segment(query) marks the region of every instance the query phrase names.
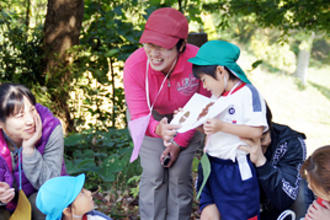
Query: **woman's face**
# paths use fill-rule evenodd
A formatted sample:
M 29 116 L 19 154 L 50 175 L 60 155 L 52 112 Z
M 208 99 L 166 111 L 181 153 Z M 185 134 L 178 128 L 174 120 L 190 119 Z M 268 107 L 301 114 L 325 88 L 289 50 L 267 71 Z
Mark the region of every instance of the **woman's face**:
M 263 153 L 265 154 L 265 151 L 266 153 L 268 147 L 271 143 L 271 133 L 268 129 L 268 131 L 262 135 L 260 141 Z
M 90 211 L 94 209 L 94 203 L 91 192 L 88 190 L 83 188 L 76 198 L 72 204 L 73 211 L 72 209 L 73 214 L 81 216 Z
M 34 105 L 32 105 L 30 101 L 25 97 L 24 96 L 23 101 L 24 105 L 20 111 L 16 112 L 8 117 L 7 117 L 5 122 L 0 122 L 0 126 L 9 137 L 12 140 L 17 144 L 20 145 L 23 139 L 24 140 L 29 139 L 33 135 L 36 130 L 34 118 L 34 114 L 38 114 Z
M 170 49 L 162 48 L 162 47 L 149 43 L 144 43 L 143 46 L 147 56 L 150 62 L 152 69 L 162 72 L 166 74 L 170 71 L 173 65 L 175 65 L 176 60 L 178 56 L 178 52 L 175 45 L 172 49 Z

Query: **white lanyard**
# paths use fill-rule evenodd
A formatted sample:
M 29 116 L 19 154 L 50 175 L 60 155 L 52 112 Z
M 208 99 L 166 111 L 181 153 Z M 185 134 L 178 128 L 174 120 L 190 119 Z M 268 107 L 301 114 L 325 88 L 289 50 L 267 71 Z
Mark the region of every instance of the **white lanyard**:
M 151 106 L 150 101 L 149 90 L 148 77 L 149 63 L 149 59 L 147 60 L 146 69 L 146 74 L 145 84 L 146 96 L 147 102 L 150 112 L 149 114 L 153 113 L 152 112 L 152 110 L 161 91 L 163 87 L 165 82 L 169 76 L 173 69 L 175 65 L 177 60 L 176 61 L 172 63 L 172 65 L 170 69 L 163 80 L 159 89 L 155 97 L 154 103 Z

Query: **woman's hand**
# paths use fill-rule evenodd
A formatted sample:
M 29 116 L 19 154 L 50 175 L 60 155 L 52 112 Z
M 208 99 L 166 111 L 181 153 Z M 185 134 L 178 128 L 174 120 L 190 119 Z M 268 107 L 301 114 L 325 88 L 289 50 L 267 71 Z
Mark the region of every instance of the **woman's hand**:
M 206 119 L 208 120 L 204 123 L 203 128 L 204 131 L 206 135 L 210 135 L 217 132 L 221 131 L 223 127 L 224 123 L 224 122 L 218 119 Z
M 160 163 L 163 164 L 165 157 L 169 154 L 171 158 L 169 163 L 164 167 L 168 168 L 172 166 L 176 160 L 180 152 L 180 147 L 177 146 L 169 142 L 166 146 L 166 148 L 161 155 L 160 159 Z
M 169 124 L 167 118 L 165 117 L 163 118 L 162 118 L 156 129 L 156 131 L 155 133 L 160 136 L 163 140 L 163 141 L 168 142 L 177 134 L 176 130 L 180 128 L 180 125 L 173 125 Z
M 0 182 L 0 201 L 5 204 L 9 203 L 15 196 L 15 189 L 13 188 L 9 188 L 11 187 L 7 184 L 9 183 L 4 182 Z
M 326 201 L 323 200 L 322 203 L 325 207 L 322 207 L 315 199 L 314 201 L 309 207 L 306 215 L 304 219 L 307 220 L 329 220 L 330 218 L 330 203 Z
M 34 134 L 29 138 L 28 139 L 24 139 L 22 143 L 23 153 L 29 154 L 33 153 L 36 143 L 40 140 L 42 133 L 42 124 L 40 116 L 37 112 L 35 112 L 33 118 L 34 118 L 35 130 Z
M 253 164 L 257 167 L 259 167 L 265 164 L 267 160 L 263 153 L 260 141 L 260 138 L 252 139 L 247 139 L 241 138 L 241 140 L 245 142 L 247 145 L 240 146 L 239 149 L 245 151 L 250 154 L 250 159 Z

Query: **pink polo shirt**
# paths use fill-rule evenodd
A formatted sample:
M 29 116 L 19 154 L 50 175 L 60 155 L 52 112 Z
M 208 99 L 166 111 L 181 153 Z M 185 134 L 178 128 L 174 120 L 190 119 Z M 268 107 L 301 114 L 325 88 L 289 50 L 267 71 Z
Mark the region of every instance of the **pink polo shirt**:
M 202 82 L 193 76 L 192 69 L 192 64 L 187 61 L 190 58 L 195 56 L 198 50 L 198 48 L 188 43 L 183 54 L 180 55 L 176 65 L 172 73 L 165 83 L 154 105 L 154 110 L 161 114 L 171 114 L 180 107 L 185 105 L 195 92 L 197 92 L 210 97 L 210 93 L 203 89 Z M 145 89 L 145 80 L 147 57 L 143 48 L 140 48 L 130 55 L 130 57 L 126 60 L 124 70 L 124 79 L 125 97 L 132 120 L 149 114 L 149 110 L 146 98 Z M 165 75 L 161 72 L 153 70 L 149 65 L 148 81 L 149 79 L 149 94 L 151 106 L 154 102 L 157 94 Z M 195 130 L 191 130 L 184 133 L 179 133 L 174 139 L 179 145 L 184 147 L 188 145 L 189 141 L 194 134 Z M 157 126 L 160 122 L 151 117 L 146 133 L 147 136 L 156 137 L 160 137 L 155 132 Z

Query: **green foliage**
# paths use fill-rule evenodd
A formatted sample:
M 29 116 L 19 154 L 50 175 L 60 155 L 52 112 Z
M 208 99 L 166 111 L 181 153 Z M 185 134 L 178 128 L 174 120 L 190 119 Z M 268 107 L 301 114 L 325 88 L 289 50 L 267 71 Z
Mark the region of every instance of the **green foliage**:
M 124 62 L 133 51 L 138 48 L 138 40 L 141 33 L 139 25 L 143 19 L 141 12 L 139 12 L 140 7 L 137 1 L 96 1 L 90 0 L 85 2 L 85 9 L 83 25 L 80 40 L 80 45 L 75 47 L 71 51 L 74 62 L 71 70 L 75 77 L 72 90 L 75 94 L 75 97 L 84 97 L 83 101 L 73 98 L 70 101 L 72 106 L 78 106 L 79 110 L 73 113 L 75 120 L 75 125 L 79 130 L 94 127 L 105 130 L 109 127 L 126 127 L 125 113 L 126 109 L 124 98 L 124 91 L 122 85 L 122 72 Z M 132 20 L 131 15 L 139 15 Z
M 328 32 L 330 30 L 329 15 L 329 8 L 330 4 L 329 1 L 323 0 L 312 1 L 308 0 L 301 0 L 297 1 L 293 0 L 284 0 L 280 1 L 268 0 L 260 1 L 238 0 L 230 0 L 229 7 L 229 13 L 233 15 L 235 14 L 248 15 L 255 15 L 259 24 L 265 27 L 276 27 L 287 31 L 291 29 L 303 29 Z
M 31 88 L 34 84 L 42 84 L 44 77 L 42 74 L 42 58 L 43 54 L 42 47 L 42 33 L 40 28 L 35 28 L 31 35 L 26 31 L 26 27 L 16 12 L 7 12 L 3 10 L 0 13 L 0 34 L 0 81 L 10 81 L 24 84 Z
M 138 184 L 141 178 L 141 175 L 136 175 L 138 176 L 134 176 L 129 179 L 128 180 L 128 184 L 135 183 L 136 185 L 136 187 L 132 187 L 130 190 L 130 192 L 133 196 L 135 199 L 138 195 L 139 191 L 139 186 Z
M 65 138 L 65 163 L 69 175 L 76 175 L 82 173 L 86 173 L 86 178 L 85 187 L 95 192 L 94 199 L 97 205 L 97 209 L 109 215 L 115 219 L 121 219 L 130 215 L 136 215 L 138 207 L 134 207 L 131 203 L 135 201 L 139 191 L 138 183 L 140 176 L 141 168 L 138 160 L 132 163 L 128 163 L 132 149 L 132 143 L 127 129 L 114 129 L 112 128 L 107 131 L 91 130 L 86 130 L 80 133 L 75 133 L 70 135 Z
M 69 175 L 76 175 L 80 173 L 86 173 L 87 177 L 88 188 L 96 189 L 100 186 L 103 191 L 111 190 L 112 191 L 120 190 L 132 187 L 133 189 L 135 187 L 135 183 L 132 178 L 141 173 L 141 169 L 139 164 L 137 161 L 130 164 L 129 160 L 132 148 L 130 137 L 127 129 L 109 129 L 109 131 L 101 131 L 93 130 L 72 134 L 65 138 L 65 162 Z

